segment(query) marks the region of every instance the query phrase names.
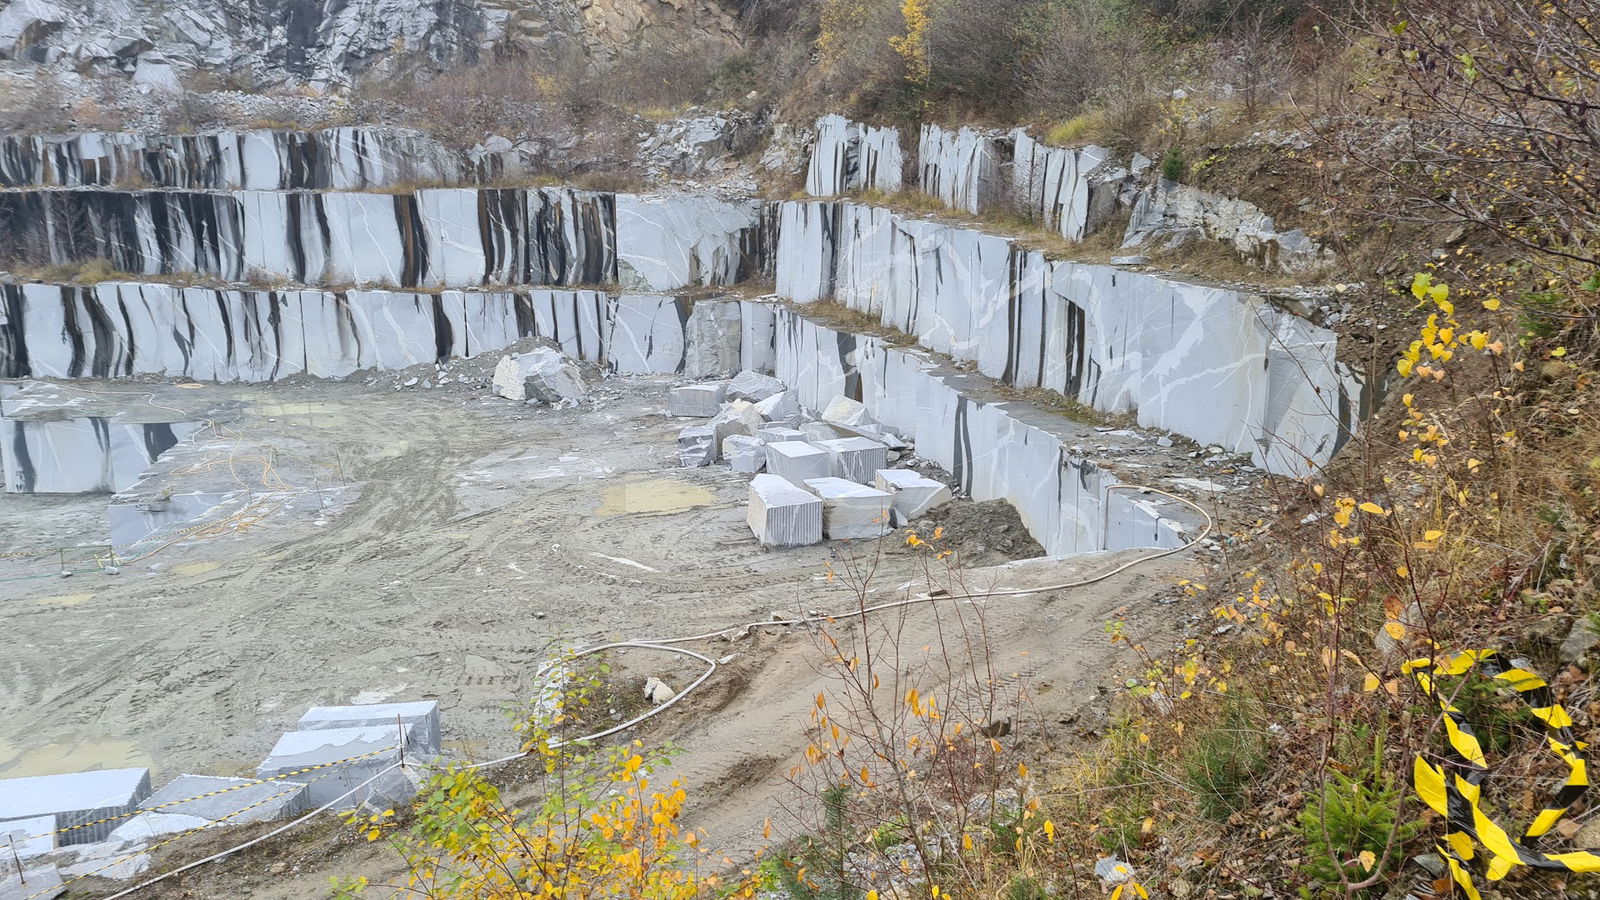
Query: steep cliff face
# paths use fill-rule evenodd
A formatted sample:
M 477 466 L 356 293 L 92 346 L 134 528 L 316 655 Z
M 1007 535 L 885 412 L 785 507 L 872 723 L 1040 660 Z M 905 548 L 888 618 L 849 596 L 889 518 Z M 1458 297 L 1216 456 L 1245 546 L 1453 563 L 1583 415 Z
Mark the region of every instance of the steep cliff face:
M 248 78 L 258 84 L 292 81 L 320 84 L 341 84 L 385 57 L 412 53 L 442 67 L 469 64 L 502 46 L 532 52 L 568 52 L 604 62 L 623 52 L 693 40 L 739 45 L 739 18 L 715 0 L 259 0 L 176 0 L 12 0 L 0 8 L 0 58 L 88 74 L 126 73 L 147 84 L 170 85 L 197 68 Z

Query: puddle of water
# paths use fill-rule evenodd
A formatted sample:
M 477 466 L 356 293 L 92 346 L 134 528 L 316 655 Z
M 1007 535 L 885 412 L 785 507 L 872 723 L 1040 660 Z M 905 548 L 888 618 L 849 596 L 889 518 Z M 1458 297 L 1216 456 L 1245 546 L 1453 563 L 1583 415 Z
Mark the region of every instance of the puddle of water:
M 41 605 L 70 607 L 79 605 L 92 599 L 95 595 L 91 592 L 87 592 L 38 598 L 37 602 Z
M 95 770 L 152 766 L 152 757 L 131 741 L 116 741 L 53 743 L 31 750 L 25 751 L 0 737 L 0 774 L 7 778 L 31 776 L 64 774 Z
M 214 561 L 198 561 L 178 564 L 172 567 L 171 572 L 176 575 L 184 577 L 194 577 L 205 574 L 220 568 L 220 562 Z
M 681 512 L 692 508 L 710 505 L 716 499 L 711 492 L 701 486 L 671 478 L 658 478 L 620 484 L 606 488 L 596 514 L 602 516 L 612 516 L 628 514 L 659 515 Z

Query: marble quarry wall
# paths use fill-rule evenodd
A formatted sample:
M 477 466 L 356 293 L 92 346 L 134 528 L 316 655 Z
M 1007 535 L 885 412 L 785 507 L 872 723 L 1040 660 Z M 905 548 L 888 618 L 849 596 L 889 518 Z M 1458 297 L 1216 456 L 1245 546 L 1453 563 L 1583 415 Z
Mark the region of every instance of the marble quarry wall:
M 1025 526 L 1050 555 L 1109 549 L 1179 546 L 1197 526 L 1176 504 L 1152 501 L 1133 492 L 1111 490 L 1118 481 L 1110 472 L 1069 450 L 1072 440 L 1083 440 L 1083 428 L 1024 404 L 996 403 L 975 399 L 976 380 L 938 362 L 925 352 L 892 347 L 878 338 L 839 331 L 817 323 L 788 308 L 778 308 L 775 326 L 775 375 L 798 393 L 802 404 L 818 411 L 839 395 L 861 401 L 875 421 L 914 441 L 918 455 L 941 465 L 977 501 L 1005 499 L 1017 509 Z
M 683 370 L 687 351 L 684 333 L 692 303 L 667 295 L 613 294 L 593 290 L 443 291 L 436 294 L 380 290 L 243 290 L 183 287 L 156 283 L 106 282 L 94 285 L 0 284 L 0 378 L 67 378 L 154 375 L 226 382 L 262 382 L 302 374 L 340 379 L 362 369 L 393 369 L 500 350 L 525 337 L 550 339 L 569 357 L 603 364 L 617 374 L 674 374 Z
M 815 197 L 833 197 L 853 191 L 871 189 L 891 194 L 902 189 L 904 158 L 900 144 L 900 131 L 893 127 L 879 127 L 853 122 L 839 115 L 827 115 L 817 120 L 815 140 L 806 174 L 806 193 Z
M 455 183 L 484 173 L 463 154 L 452 152 L 430 137 L 410 130 L 372 127 L 342 127 L 311 131 L 248 130 L 186 135 L 166 135 L 120 132 L 59 135 L 8 135 L 0 139 L 0 187 L 124 187 L 143 186 L 191 190 L 358 190 L 421 182 Z
M 1132 203 L 1137 190 L 1135 173 L 1115 163 L 1110 149 L 1092 145 L 1078 149 L 1054 147 L 1036 141 L 1023 129 L 1015 129 L 1011 135 L 1014 147 L 1010 183 L 1010 200 L 1021 212 L 1072 241 L 1080 241 L 1104 225 L 1120 209 Z M 1149 164 L 1141 156 L 1136 166 Z
M 964 126 L 954 132 L 933 124 L 924 124 L 920 127 L 918 150 L 919 185 L 922 191 L 937 198 L 946 206 L 974 214 L 1004 202 L 1006 187 L 1005 170 L 1009 167 L 1013 150 L 1009 138 Z
M 485 284 L 586 285 L 613 283 L 634 290 L 670 290 L 693 285 L 726 285 L 757 276 L 769 269 L 774 217 L 760 200 L 730 201 L 691 195 L 648 196 L 589 192 L 562 188 L 522 189 L 441 188 L 397 193 L 245 191 L 224 192 L 59 190 L 0 192 L 0 259 L 39 266 L 108 261 L 116 270 L 142 275 L 194 275 L 231 281 L 281 281 L 300 284 L 456 287 Z
M 1201 442 L 1252 455 L 1255 464 L 1275 473 L 1301 475 L 1328 461 L 1358 421 L 1363 388 L 1354 373 L 1335 359 L 1337 336 L 1246 292 L 1098 265 L 1052 260 L 1001 237 L 846 202 L 807 201 L 782 204 L 776 290 L 800 304 L 830 297 L 916 339 L 922 347 L 974 364 L 984 374 L 1017 387 L 1043 387 L 1106 413 L 1136 413 L 1141 426 L 1167 429 Z
M 111 493 L 132 486 L 159 455 L 205 426 L 197 422 L 126 424 L 99 417 L 35 420 L 0 417 L 0 458 L 3 462 L 4 488 L 7 493 Z

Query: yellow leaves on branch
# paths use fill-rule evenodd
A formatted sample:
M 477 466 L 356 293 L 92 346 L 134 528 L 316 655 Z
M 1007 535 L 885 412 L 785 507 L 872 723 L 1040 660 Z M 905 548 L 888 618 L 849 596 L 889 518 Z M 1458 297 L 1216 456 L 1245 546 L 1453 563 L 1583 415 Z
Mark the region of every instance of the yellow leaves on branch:
M 890 46 L 900 57 L 905 67 L 907 80 L 917 85 L 926 84 L 932 71 L 928 53 L 928 33 L 932 0 L 902 0 L 901 11 L 905 26 L 905 35 L 889 38 Z
M 1419 376 L 1438 381 L 1444 379 L 1444 369 L 1430 363 L 1445 363 L 1453 359 L 1456 349 L 1464 346 L 1498 355 L 1504 351 L 1504 343 L 1492 340 L 1490 332 L 1479 330 L 1463 331 L 1455 315 L 1455 306 L 1449 299 L 1450 291 L 1448 285 L 1434 283 L 1430 273 L 1419 273 L 1414 276 L 1410 291 L 1422 307 L 1431 303 L 1437 310 L 1429 315 L 1416 340 L 1412 341 L 1397 363 L 1397 371 L 1404 377 Z M 1500 300 L 1487 300 L 1482 304 L 1490 310 L 1499 309 Z M 1423 350 L 1428 353 L 1428 363 L 1423 363 Z

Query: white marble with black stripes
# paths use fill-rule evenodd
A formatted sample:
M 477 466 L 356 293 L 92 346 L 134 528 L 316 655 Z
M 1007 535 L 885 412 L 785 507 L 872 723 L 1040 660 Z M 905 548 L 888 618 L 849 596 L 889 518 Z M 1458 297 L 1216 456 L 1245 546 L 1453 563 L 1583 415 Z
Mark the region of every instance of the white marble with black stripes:
M 883 325 L 913 336 L 921 346 L 976 366 L 980 373 L 1018 387 L 1043 387 L 1107 413 L 1135 413 L 1140 425 L 1173 431 L 1201 442 L 1252 455 L 1255 464 L 1275 473 L 1302 475 L 1327 462 L 1359 421 L 1364 388 L 1356 373 L 1336 360 L 1336 336 L 1253 293 L 1103 265 L 1054 260 L 1001 237 L 854 203 L 803 200 L 783 204 L 776 280 L 778 293 L 801 304 L 827 298 L 877 318 Z

